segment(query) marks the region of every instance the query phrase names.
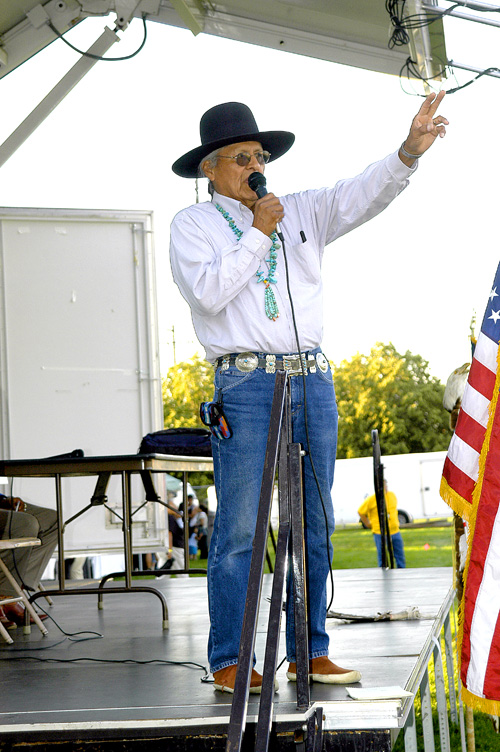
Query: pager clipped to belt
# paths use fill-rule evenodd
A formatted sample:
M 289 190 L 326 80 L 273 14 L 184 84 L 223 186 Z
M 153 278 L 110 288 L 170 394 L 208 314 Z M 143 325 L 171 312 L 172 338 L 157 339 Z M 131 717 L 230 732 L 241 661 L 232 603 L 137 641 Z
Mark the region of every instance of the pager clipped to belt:
M 210 430 L 214 437 L 218 438 L 219 440 L 232 438 L 232 431 L 222 409 L 222 402 L 211 402 L 203 402 L 200 406 L 200 416 L 201 420 Z

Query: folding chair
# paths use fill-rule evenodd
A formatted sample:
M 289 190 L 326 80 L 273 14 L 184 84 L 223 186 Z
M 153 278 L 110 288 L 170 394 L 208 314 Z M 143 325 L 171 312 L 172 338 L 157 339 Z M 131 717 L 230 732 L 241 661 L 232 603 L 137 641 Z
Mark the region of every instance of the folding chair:
M 49 632 L 45 627 L 25 594 L 6 566 L 1 556 L 4 551 L 11 549 L 16 549 L 26 547 L 38 546 L 42 543 L 38 538 L 8 538 L 10 539 L 0 540 L 0 570 L 4 573 L 13 588 L 18 595 L 10 597 L 0 598 L 0 606 L 12 603 L 22 602 L 30 615 L 44 636 Z M 0 622 L 0 633 L 7 643 L 11 643 L 14 641 Z M 31 634 L 31 628 L 28 617 L 23 630 L 24 634 Z

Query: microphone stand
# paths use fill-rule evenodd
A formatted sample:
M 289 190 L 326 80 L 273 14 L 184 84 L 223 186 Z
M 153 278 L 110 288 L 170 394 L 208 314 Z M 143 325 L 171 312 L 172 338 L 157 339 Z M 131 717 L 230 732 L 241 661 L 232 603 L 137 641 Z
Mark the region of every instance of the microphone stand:
M 379 438 L 377 429 L 372 429 L 372 435 L 374 482 L 376 501 L 380 528 L 381 542 L 381 567 L 385 569 L 389 568 L 394 569 L 395 565 L 392 541 L 389 529 L 389 523 L 385 499 L 384 484 L 384 467 L 381 461 L 381 456 Z
M 288 373 L 279 371 L 276 376 L 259 504 L 239 651 L 237 669 L 226 748 L 226 752 L 240 752 L 245 729 L 259 607 L 276 467 L 279 467 L 279 526 L 266 645 L 262 687 L 256 733 L 255 751 L 268 752 L 273 714 L 275 677 L 277 665 L 285 576 L 287 569 L 287 549 L 290 549 L 293 582 L 297 681 L 297 708 L 302 714 L 298 716 L 296 733 L 304 740 L 304 752 L 319 752 L 322 745 L 322 709 L 310 705 L 307 609 L 303 521 L 302 446 L 292 442 L 291 423 L 291 402 Z

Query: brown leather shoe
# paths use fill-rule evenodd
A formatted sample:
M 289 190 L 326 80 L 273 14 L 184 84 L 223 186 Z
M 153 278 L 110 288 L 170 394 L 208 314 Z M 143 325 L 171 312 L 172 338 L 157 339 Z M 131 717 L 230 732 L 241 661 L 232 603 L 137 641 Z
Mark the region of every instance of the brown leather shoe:
M 214 689 L 223 692 L 234 693 L 234 689 L 236 677 L 237 665 L 231 665 L 214 673 Z M 252 694 L 260 694 L 262 687 L 262 677 L 254 668 L 252 670 L 249 693 Z M 279 684 L 275 678 L 275 691 L 279 690 Z
M 311 660 L 309 663 L 309 680 L 321 683 L 330 684 L 349 684 L 359 682 L 362 677 L 360 671 L 344 669 L 331 662 L 327 656 L 323 656 Z M 287 673 L 287 678 L 291 681 L 296 681 L 296 663 L 290 663 Z
M 17 626 L 14 622 L 9 620 L 6 616 L 1 606 L 0 608 L 0 622 L 4 628 L 8 630 L 15 629 L 17 628 Z
M 6 604 L 2 607 L 7 618 L 14 622 L 18 626 L 23 626 L 25 622 L 25 608 L 18 602 L 14 603 Z M 47 617 L 47 615 L 42 613 L 37 613 L 41 621 L 45 620 Z M 30 615 L 30 623 L 33 624 L 34 622 L 33 618 Z

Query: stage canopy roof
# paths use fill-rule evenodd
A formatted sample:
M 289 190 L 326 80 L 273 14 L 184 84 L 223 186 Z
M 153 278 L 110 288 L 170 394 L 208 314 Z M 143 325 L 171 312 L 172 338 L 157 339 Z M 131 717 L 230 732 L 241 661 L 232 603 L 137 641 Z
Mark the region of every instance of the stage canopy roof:
M 89 17 L 111 17 L 102 34 L 36 108 L 0 146 L 0 168 L 91 68 L 120 38 L 118 33 L 125 31 L 134 18 L 143 18 L 146 38 L 147 23 L 156 22 L 188 29 L 195 35 L 205 33 L 251 44 L 276 49 L 370 70 L 397 75 L 403 74 L 423 81 L 423 90 L 428 93 L 428 82 L 438 82 L 444 74 L 447 60 L 442 16 L 435 0 L 391 0 L 223 0 L 71 0 L 11 0 L 0 3 L 0 79 Z
M 439 74 L 446 59 L 443 25 L 440 18 L 432 23 L 410 31 L 408 42 L 390 49 L 388 43 L 395 29 L 386 5 L 406 14 L 419 14 L 425 19 L 425 10 L 420 0 L 409 0 L 405 3 L 387 3 L 382 0 L 222 0 L 96 0 L 11 0 L 0 3 L 0 77 L 5 75 L 46 46 L 77 24 L 92 16 L 116 13 L 116 25 L 125 29 L 131 18 L 146 15 L 149 20 L 190 29 L 193 34 L 205 33 L 376 71 L 398 75 L 411 56 L 426 78 Z M 434 4 L 435 0 L 428 0 L 428 5 Z

